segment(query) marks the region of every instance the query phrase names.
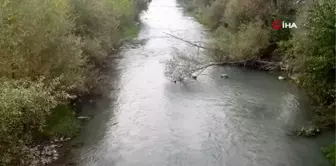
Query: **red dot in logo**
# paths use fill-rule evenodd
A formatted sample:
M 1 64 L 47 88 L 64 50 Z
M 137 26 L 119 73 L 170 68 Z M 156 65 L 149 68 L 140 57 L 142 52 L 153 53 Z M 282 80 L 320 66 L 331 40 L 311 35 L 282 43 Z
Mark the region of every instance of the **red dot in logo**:
M 277 19 L 275 20 L 273 20 L 272 24 L 272 28 L 275 30 L 279 30 L 283 27 L 282 26 L 281 20 Z

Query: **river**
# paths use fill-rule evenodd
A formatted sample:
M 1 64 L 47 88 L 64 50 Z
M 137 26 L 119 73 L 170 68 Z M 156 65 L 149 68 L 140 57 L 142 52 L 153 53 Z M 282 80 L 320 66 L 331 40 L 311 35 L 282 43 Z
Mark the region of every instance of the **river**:
M 81 166 L 328 166 L 328 163 L 320 151 L 321 146 L 334 139 L 329 136 L 322 136 L 312 139 L 292 136 L 288 135 L 288 131 L 306 123 L 311 115 L 311 110 L 307 103 L 307 99 L 301 91 L 287 81 L 279 81 L 276 76 L 265 72 L 228 67 L 209 68 L 195 81 L 189 81 L 184 84 L 175 84 L 169 81 L 164 75 L 164 62 L 171 54 L 175 47 L 183 51 L 194 49 L 186 43 L 168 36 L 163 33 L 169 33 L 190 41 L 204 41 L 207 37 L 206 29 L 193 18 L 184 13 L 182 9 L 175 0 L 153 0 L 149 6 L 148 10 L 141 15 L 141 29 L 137 39 L 143 41 L 141 45 L 125 45 L 120 53 L 122 57 L 115 65 L 117 69 L 113 84 L 117 88 L 110 93 L 112 101 L 98 101 L 95 107 L 85 108 L 94 113 L 94 117 L 85 126 L 78 139 L 82 140 L 84 145 L 76 149 L 74 159 Z M 228 79 L 219 78 L 222 72 L 229 75 Z

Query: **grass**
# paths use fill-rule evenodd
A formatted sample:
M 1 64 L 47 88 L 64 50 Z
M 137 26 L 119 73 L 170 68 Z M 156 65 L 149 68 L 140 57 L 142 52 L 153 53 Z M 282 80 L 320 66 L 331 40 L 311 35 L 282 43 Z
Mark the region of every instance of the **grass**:
M 79 120 L 78 120 L 70 107 L 65 105 L 60 105 L 55 108 L 52 111 L 51 115 L 48 117 L 46 126 L 43 134 L 51 138 L 54 137 L 74 137 L 78 132 L 80 128 L 80 124 Z
M 335 154 L 336 156 L 335 152 L 336 144 L 331 144 L 333 145 L 330 145 L 326 147 L 322 148 L 322 151 L 326 157 L 331 163 L 333 166 L 335 166 L 336 157 Z
M 125 27 L 123 33 L 123 37 L 126 38 L 131 38 L 135 37 L 138 33 L 140 29 L 140 27 L 138 25 L 134 24 L 131 26 Z

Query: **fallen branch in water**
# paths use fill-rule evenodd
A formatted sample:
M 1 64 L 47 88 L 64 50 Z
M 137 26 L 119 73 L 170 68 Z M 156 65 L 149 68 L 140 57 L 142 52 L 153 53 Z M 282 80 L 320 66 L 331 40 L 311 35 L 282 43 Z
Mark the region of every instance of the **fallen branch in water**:
M 168 35 L 176 39 L 180 40 L 189 44 L 196 47 L 206 49 L 211 49 L 200 45 L 187 40 L 181 38 L 171 34 L 164 32 L 162 33 L 166 33 L 164 34 Z
M 252 60 L 255 58 L 251 58 L 251 59 L 236 61 L 222 62 L 210 62 L 209 64 L 203 65 L 192 70 L 191 69 L 191 73 L 188 75 L 191 75 L 196 72 L 202 70 L 202 71 L 197 74 L 197 76 L 201 74 L 203 71 L 209 67 L 214 66 L 231 65 L 243 65 L 245 66 L 247 62 Z
M 171 34 L 164 32 L 163 33 L 172 37 L 179 40 L 189 44 L 198 48 L 206 49 L 207 50 L 211 50 L 224 53 L 225 52 L 219 49 L 206 47 L 205 47 L 201 45 L 195 43 L 191 41 L 186 40 Z
M 277 62 L 266 61 L 258 59 L 254 59 L 249 61 L 248 61 L 246 65 L 250 67 L 258 68 L 262 70 L 266 70 L 266 71 L 278 69 L 280 68 L 280 64 L 281 63 Z
M 182 81 L 186 78 L 190 78 L 197 79 L 198 75 L 199 75 L 209 67 L 214 66 L 220 66 L 227 65 L 249 67 L 258 68 L 262 70 L 273 70 L 281 67 L 280 66 L 279 62 L 273 62 L 261 60 L 260 57 L 255 57 L 248 59 L 241 60 L 235 61 L 228 57 L 224 58 L 227 60 L 224 62 L 202 62 L 193 55 L 189 52 L 185 54 L 181 54 L 180 52 L 176 51 L 176 55 L 171 59 L 166 62 L 166 68 L 165 75 L 173 78 L 173 82 Z M 165 32 L 164 33 L 174 38 L 187 43 L 198 48 L 206 49 L 208 50 L 212 50 L 226 54 L 224 51 L 218 49 L 205 47 L 196 43 L 189 41 Z M 198 53 L 199 56 L 199 50 Z
M 177 72 L 180 73 L 177 77 L 173 77 L 173 81 L 175 82 L 179 81 L 181 82 L 187 78 L 191 78 L 195 79 L 204 71 L 208 68 L 212 66 L 220 66 L 227 65 L 236 66 L 236 65 L 240 66 L 244 66 L 253 67 L 253 68 L 257 67 L 263 70 L 272 70 L 278 67 L 280 63 L 275 62 L 271 62 L 259 60 L 256 60 L 252 58 L 251 59 L 245 60 L 236 61 L 220 62 L 211 62 L 207 64 L 203 65 L 193 65 L 187 64 L 189 65 L 184 65 L 176 63 L 174 67 L 170 69 L 174 70 L 169 73 L 173 73 Z M 259 65 L 264 64 L 261 66 Z
M 209 67 L 214 66 L 233 65 L 240 65 L 245 67 L 247 64 L 247 66 L 252 67 L 259 66 L 260 69 L 267 70 L 273 70 L 279 67 L 280 66 L 278 62 L 262 61 L 264 60 L 257 60 L 253 58 L 250 59 L 237 61 L 221 62 L 212 62 L 208 64 L 197 67 L 195 69 L 191 70 L 189 74 L 188 75 L 192 77 L 192 75 L 196 72 L 198 72 L 198 74 L 197 75 L 195 73 L 194 77 L 196 76 L 196 77 L 198 76 Z M 201 71 L 199 72 L 197 71 Z

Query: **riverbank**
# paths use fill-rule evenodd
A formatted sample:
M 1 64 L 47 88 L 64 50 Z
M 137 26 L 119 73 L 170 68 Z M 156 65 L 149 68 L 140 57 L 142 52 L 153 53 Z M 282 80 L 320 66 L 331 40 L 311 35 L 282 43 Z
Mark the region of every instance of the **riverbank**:
M 73 100 L 67 105 L 61 106 L 57 106 L 50 116 L 48 117 L 46 127 L 42 134 L 46 136 L 42 142 L 38 143 L 38 146 L 40 150 L 40 161 L 43 161 L 42 165 L 54 166 L 67 165 L 76 165 L 76 162 L 68 162 L 68 161 L 72 154 L 70 153 L 73 148 L 79 148 L 82 146 L 82 142 L 74 142 L 71 140 L 75 139 L 85 126 L 94 116 L 94 114 L 86 114 L 82 112 L 84 106 L 94 105 L 96 99 L 108 98 L 109 93 L 113 88 L 110 83 L 113 81 L 111 76 L 108 74 L 115 69 L 110 65 L 114 60 L 119 51 L 119 48 L 136 36 L 139 31 L 139 23 L 134 20 L 133 25 L 124 28 L 122 39 L 118 42 L 118 47 L 103 60 L 97 68 L 99 71 L 99 75 L 105 79 L 99 82 L 100 86 L 80 96 Z M 31 149 L 37 149 L 35 147 Z
M 88 112 L 83 112 L 83 108 L 88 107 L 92 107 L 97 104 L 97 100 L 110 100 L 109 92 L 115 88 L 109 83 L 113 81 L 110 72 L 115 70 L 114 66 L 109 66 L 114 60 L 119 51 L 117 49 L 114 53 L 107 56 L 102 65 L 99 69 L 101 75 L 104 75 L 105 80 L 100 85 L 104 87 L 103 91 L 93 91 L 96 93 L 88 93 L 75 99 L 71 103 L 68 107 L 72 107 L 70 113 L 64 116 L 58 116 L 57 119 L 61 123 L 52 124 L 52 126 L 64 126 L 64 128 L 58 128 L 61 132 L 56 139 L 59 145 L 54 148 L 59 155 L 57 155 L 58 157 L 51 162 L 45 165 L 51 166 L 72 165 L 76 165 L 76 162 L 71 160 L 73 154 L 70 152 L 74 149 L 79 148 L 83 146 L 83 142 L 79 141 L 73 141 L 84 128 L 87 123 L 95 116 L 94 112 L 86 113 Z M 134 22 L 134 26 L 130 27 L 125 30 L 125 34 L 127 34 L 120 43 L 119 46 L 121 46 L 131 40 L 136 36 L 139 30 L 139 23 Z M 47 146 L 55 145 L 55 138 L 51 139 L 49 138 L 49 142 Z M 72 121 L 64 121 L 67 119 L 72 119 Z M 72 136 L 69 136 L 68 132 L 70 132 Z M 48 132 L 48 130 L 45 131 Z
M 14 1 L 0 1 L 1 25 L 7 25 L 0 27 L 0 59 L 1 63 L 0 72 L 0 116 L 1 135 L 0 152 L 0 165 L 11 165 L 20 166 L 46 164 L 58 159 L 60 155 L 57 151 L 64 143 L 77 135 L 81 125 L 80 118 L 77 118 L 79 101 L 89 95 L 104 95 L 105 87 L 110 80 L 104 71 L 112 67 L 110 62 L 112 54 L 116 52 L 122 43 L 136 34 L 138 29 L 136 22 L 139 13 L 146 8 L 148 1 L 135 1 L 131 0 L 113 1 L 93 1 L 71 0 L 67 1 L 53 0 L 49 1 L 37 0 L 30 1 L 26 0 L 19 3 Z
M 214 40 L 210 45 L 212 49 L 210 58 L 219 63 L 233 65 L 246 66 L 269 71 L 281 71 L 291 81 L 306 90 L 311 100 L 311 104 L 314 110 L 314 115 L 312 121 L 312 127 L 298 128 L 297 135 L 308 136 L 306 137 L 316 136 L 320 131 L 335 130 L 335 54 L 334 50 L 335 40 L 335 19 L 333 14 L 335 11 L 335 6 L 334 1 L 323 2 L 319 1 L 303 4 L 278 3 L 274 4 L 262 1 L 253 2 L 248 0 L 243 0 L 240 5 L 231 0 L 199 1 L 185 1 L 181 0 L 180 2 L 188 12 L 192 15 L 201 23 L 211 29 Z M 282 29 L 278 31 L 273 30 L 271 23 L 275 19 L 280 19 L 289 22 L 294 22 L 299 26 L 298 30 L 294 29 Z M 324 151 L 328 159 L 335 165 L 335 149 L 332 144 L 330 149 Z M 307 10 L 307 8 L 313 8 L 313 11 Z M 303 35 L 304 32 L 309 35 Z M 328 31 L 328 35 L 324 34 Z M 320 59 L 322 55 L 324 59 Z M 326 20 L 326 17 L 331 19 Z
M 324 49 L 330 49 L 325 52 L 327 60 L 318 62 L 324 64 L 325 69 L 312 69 L 316 64 L 317 59 L 313 59 L 316 55 L 302 57 L 294 50 L 303 49 L 309 50 L 317 47 L 309 45 L 304 46 L 296 39 L 304 36 L 295 36 L 298 31 L 286 29 L 278 31 L 271 29 L 270 20 L 268 17 L 263 20 L 255 20 L 251 16 L 247 15 L 246 23 L 236 23 L 245 19 L 242 18 L 228 17 L 229 15 L 236 16 L 237 13 L 243 13 L 246 9 L 241 6 L 235 6 L 234 2 L 221 0 L 211 1 L 197 1 L 193 2 L 180 0 L 180 2 L 188 12 L 192 14 L 198 21 L 212 30 L 212 35 L 215 40 L 209 44 L 210 58 L 214 60 L 217 64 L 243 66 L 255 68 L 268 71 L 280 71 L 284 73 L 286 77 L 305 89 L 310 96 L 314 107 L 316 116 L 313 121 L 314 125 L 320 128 L 327 129 L 325 128 L 334 129 L 335 121 L 334 83 L 335 79 L 334 56 L 333 50 L 334 40 L 328 40 L 329 44 L 324 46 Z M 304 10 L 307 6 L 302 4 L 298 4 L 294 7 L 289 4 L 281 4 L 285 6 L 280 6 L 274 9 L 278 12 L 275 16 L 291 19 L 296 16 L 299 23 L 302 14 L 308 15 L 305 19 L 311 21 L 309 28 L 301 26 L 300 30 L 308 32 L 314 26 L 318 26 L 309 17 L 314 17 L 319 18 L 319 12 L 330 12 L 335 10 L 331 7 L 329 11 L 317 11 L 320 10 L 328 10 L 319 8 L 314 4 L 309 4 L 313 7 L 318 8 L 316 13 L 310 13 Z M 298 8 L 296 13 L 282 15 L 284 11 L 282 7 L 291 8 Z M 235 7 L 238 11 L 229 10 L 221 13 L 221 10 L 229 7 Z M 335 36 L 334 31 L 335 27 L 329 27 L 330 29 L 324 28 L 329 31 L 331 36 Z M 325 77 L 321 78 L 325 83 L 318 82 L 316 78 Z M 253 11 L 259 2 L 253 6 L 248 7 Z M 317 44 L 322 44 L 317 41 L 311 41 Z M 247 0 L 243 2 L 247 4 L 251 1 Z M 331 19 L 330 24 L 336 20 Z M 263 13 L 255 13 L 259 16 Z M 311 33 L 321 34 L 315 31 Z M 331 5 L 327 3 L 322 5 Z M 310 40 L 319 40 L 313 38 Z M 269 4 L 271 8 L 273 4 Z M 323 23 L 328 24 L 329 22 Z
M 334 53 L 326 50 L 334 50 L 335 39 L 331 39 L 326 43 L 325 38 L 321 38 L 321 34 L 329 36 L 321 31 L 324 30 L 330 31 L 330 33 L 336 31 L 324 21 L 317 22 L 317 19 L 321 17 L 321 13 L 328 12 L 329 9 L 335 7 L 334 1 L 326 3 L 301 3 L 293 4 L 289 3 L 275 4 L 272 2 L 263 3 L 263 1 L 254 2 L 249 0 L 243 0 L 241 5 L 237 4 L 236 1 L 227 0 L 203 1 L 188 1 L 180 0 L 179 2 L 201 23 L 210 29 L 214 40 L 208 45 L 211 50 L 210 57 L 213 61 L 233 64 L 232 61 L 241 66 L 245 65 L 264 70 L 280 70 L 287 74 L 289 78 L 308 92 L 312 100 L 312 104 L 316 106 L 317 110 L 317 115 L 321 115 L 317 123 L 323 127 L 332 127 L 336 120 L 333 115 L 328 113 L 335 112 L 336 101 L 334 93 L 335 84 L 333 80 L 335 77 L 330 73 L 333 73 L 333 67 L 330 63 L 335 62 Z M 295 22 L 302 25 L 297 29 L 282 29 L 278 31 L 273 29 L 271 24 L 274 19 L 281 19 L 290 22 Z M 325 60 L 319 59 L 319 54 L 325 54 Z M 332 21 L 336 19 L 332 14 L 325 17 L 329 17 Z M 307 9 L 317 9 L 314 12 Z M 266 9 L 260 11 L 258 7 Z M 303 24 L 306 20 L 307 24 Z M 304 33 L 309 35 L 301 35 Z M 320 79 L 324 81 L 317 81 Z

